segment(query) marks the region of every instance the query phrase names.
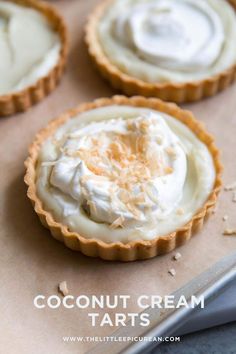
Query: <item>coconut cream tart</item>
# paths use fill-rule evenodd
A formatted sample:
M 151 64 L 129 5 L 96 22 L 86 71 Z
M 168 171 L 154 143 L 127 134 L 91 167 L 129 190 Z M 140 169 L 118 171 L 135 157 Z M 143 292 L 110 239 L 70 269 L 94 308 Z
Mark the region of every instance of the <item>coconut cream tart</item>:
M 66 27 L 62 18 L 52 6 L 40 1 L 30 0 L 12 0 L 8 1 L 0 0 L 0 108 L 0 115 L 8 115 L 26 110 L 31 106 L 41 100 L 55 88 L 62 74 L 65 64 L 68 44 Z
M 27 172 L 24 180 L 28 186 L 28 194 L 42 223 L 51 230 L 54 237 L 64 242 L 69 247 L 90 256 L 113 260 L 117 259 L 125 261 L 148 258 L 169 251 L 188 240 L 194 230 L 200 228 L 203 220 L 213 207 L 221 185 L 221 167 L 218 157 L 218 151 L 212 138 L 190 112 L 184 111 L 172 104 L 168 104 L 156 99 L 146 99 L 141 97 L 127 98 L 123 96 L 115 96 L 110 99 L 101 99 L 94 102 L 82 105 L 55 120 L 39 133 L 30 148 L 29 156 L 26 162 Z
M 233 1 L 221 0 L 132 0 L 104 0 L 90 15 L 86 28 L 86 40 L 90 55 L 103 75 L 111 82 L 113 86 L 122 90 L 128 94 L 139 94 L 147 96 L 156 96 L 169 101 L 181 102 L 188 101 L 196 101 L 207 96 L 211 96 L 228 86 L 235 79 L 236 61 L 235 43 L 236 39 L 236 17 Z

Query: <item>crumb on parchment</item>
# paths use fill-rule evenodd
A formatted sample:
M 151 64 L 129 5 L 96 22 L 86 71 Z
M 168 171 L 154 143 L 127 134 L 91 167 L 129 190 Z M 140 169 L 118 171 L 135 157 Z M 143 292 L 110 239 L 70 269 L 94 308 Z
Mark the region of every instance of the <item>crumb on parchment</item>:
M 226 228 L 223 233 L 223 235 L 230 236 L 231 236 L 235 235 L 236 237 L 236 229 Z
M 234 181 L 234 182 L 229 184 L 224 187 L 225 192 L 226 191 L 229 191 L 236 190 L 236 181 Z
M 59 283 L 58 287 L 58 291 L 64 296 L 68 295 L 69 293 L 67 285 L 67 282 L 65 281 L 63 281 Z
M 176 274 L 176 270 L 173 268 L 172 268 L 168 270 L 168 272 L 170 275 L 174 277 Z
M 179 260 L 182 256 L 178 251 L 173 257 L 173 258 L 175 261 Z

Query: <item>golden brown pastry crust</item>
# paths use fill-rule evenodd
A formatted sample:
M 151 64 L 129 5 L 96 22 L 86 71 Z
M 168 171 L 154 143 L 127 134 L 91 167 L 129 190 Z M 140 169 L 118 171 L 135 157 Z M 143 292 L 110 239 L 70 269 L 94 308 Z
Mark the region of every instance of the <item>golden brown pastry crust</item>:
M 61 48 L 60 57 L 54 68 L 50 71 L 48 75 L 41 78 L 34 84 L 16 93 L 4 95 L 0 95 L 0 116 L 6 116 L 25 111 L 29 109 L 33 105 L 37 103 L 54 90 L 59 82 L 64 70 L 66 62 L 68 50 L 68 34 L 66 26 L 63 19 L 55 9 L 54 7 L 39 0 L 8 0 L 17 4 L 33 8 L 42 13 L 48 20 L 54 30 L 58 32 L 61 40 Z
M 87 45 L 89 54 L 96 66 L 104 78 L 108 80 L 114 88 L 122 90 L 126 95 L 141 95 L 147 97 L 157 97 L 166 101 L 170 101 L 178 103 L 198 101 L 206 97 L 210 97 L 223 90 L 229 86 L 236 79 L 236 64 L 224 71 L 218 74 L 206 79 L 184 83 L 177 83 L 173 82 L 163 83 L 149 83 L 124 73 L 120 69 L 110 62 L 104 53 L 99 43 L 97 36 L 97 24 L 105 9 L 113 0 L 103 0 L 90 15 L 85 28 L 85 41 Z M 236 9 L 236 0 L 229 0 L 230 4 Z
M 222 166 L 219 159 L 219 152 L 214 143 L 213 137 L 207 133 L 203 125 L 195 119 L 191 112 L 183 110 L 174 104 L 164 102 L 155 98 L 134 97 L 130 98 L 123 96 L 115 96 L 111 98 L 102 98 L 90 103 L 81 104 L 76 108 L 66 113 L 54 120 L 44 129 L 38 133 L 35 140 L 29 149 L 29 156 L 25 162 L 26 167 L 25 182 L 28 187 L 27 194 L 33 205 L 35 210 L 44 226 L 50 229 L 53 236 L 58 240 L 64 242 L 66 246 L 74 250 L 80 251 L 87 256 L 98 257 L 108 260 L 133 261 L 139 259 L 145 259 L 169 252 L 186 242 L 192 235 L 193 233 L 201 228 L 204 221 L 211 212 L 215 205 L 222 183 L 221 178 L 222 170 Z M 70 119 L 82 112 L 104 106 L 115 105 L 129 105 L 137 107 L 145 107 L 166 113 L 181 121 L 191 129 L 201 141 L 205 143 L 213 157 L 216 173 L 216 177 L 214 187 L 206 202 L 187 224 L 170 234 L 161 236 L 149 241 L 136 240 L 125 244 L 118 242 L 108 244 L 97 239 L 95 234 L 93 239 L 88 239 L 77 233 L 69 230 L 67 226 L 55 221 L 51 213 L 45 210 L 43 204 L 37 195 L 36 188 L 36 171 L 38 155 L 41 146 L 45 140 L 54 133 L 56 129 Z

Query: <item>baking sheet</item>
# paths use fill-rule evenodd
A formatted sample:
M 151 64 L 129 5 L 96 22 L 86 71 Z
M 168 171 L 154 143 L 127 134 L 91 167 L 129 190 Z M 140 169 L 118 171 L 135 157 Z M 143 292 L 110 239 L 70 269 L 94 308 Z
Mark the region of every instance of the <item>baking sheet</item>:
M 0 337 L 0 353 L 37 353 L 83 353 L 94 345 L 94 343 L 63 343 L 62 336 L 109 335 L 115 328 L 91 327 L 86 310 L 60 308 L 39 310 L 34 307 L 33 298 L 40 293 L 46 296 L 57 293 L 57 284 L 66 279 L 71 295 L 130 294 L 134 302 L 130 304 L 129 311 L 136 311 L 135 299 L 140 295 L 169 294 L 200 273 L 222 257 L 236 248 L 236 237 L 226 237 L 221 234 L 224 229 L 223 215 L 228 214 L 230 226 L 236 227 L 236 204 L 232 202 L 232 193 L 222 191 L 216 214 L 209 219 L 202 232 L 195 236 L 185 245 L 177 249 L 182 255 L 180 262 L 173 262 L 172 257 L 173 253 L 150 260 L 131 263 L 107 262 L 97 259 L 91 259 L 70 250 L 52 238 L 47 230 L 42 227 L 26 196 L 26 188 L 23 182 L 24 169 L 23 162 L 27 155 L 27 148 L 37 131 L 59 114 L 81 102 L 104 96 L 110 96 L 115 93 L 93 68 L 83 42 L 83 28 L 86 17 L 99 0 L 59 0 L 53 2 L 65 18 L 71 34 L 69 62 L 67 70 L 59 87 L 49 97 L 26 113 L 0 120 L 0 150 L 1 162 L 0 185 L 0 213 L 1 217 L 0 238 L 0 278 L 1 282 L 0 303 L 1 314 Z M 227 184 L 236 180 L 235 136 L 236 130 L 236 84 L 224 92 L 211 99 L 192 105 L 185 106 L 193 111 L 197 117 L 207 125 L 209 131 L 215 135 L 217 144 L 222 151 L 222 159 L 225 167 L 224 180 Z M 176 277 L 171 277 L 168 273 L 168 268 L 176 268 Z

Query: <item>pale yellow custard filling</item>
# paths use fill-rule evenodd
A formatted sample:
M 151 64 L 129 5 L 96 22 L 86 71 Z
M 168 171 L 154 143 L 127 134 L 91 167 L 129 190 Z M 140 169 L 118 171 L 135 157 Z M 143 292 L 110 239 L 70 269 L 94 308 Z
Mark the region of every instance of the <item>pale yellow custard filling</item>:
M 215 169 L 211 155 L 206 146 L 191 132 L 189 128 L 176 119 L 163 113 L 148 109 L 114 105 L 89 111 L 78 115 L 60 127 L 42 146 L 39 154 L 36 183 L 37 187 L 37 193 L 43 204 L 44 209 L 51 212 L 56 221 L 68 226 L 71 231 L 75 231 L 84 237 L 99 239 L 109 243 L 120 241 L 124 243 L 137 239 L 150 240 L 158 236 L 167 234 L 178 229 L 190 220 L 193 216 L 203 205 L 213 188 L 215 180 Z

